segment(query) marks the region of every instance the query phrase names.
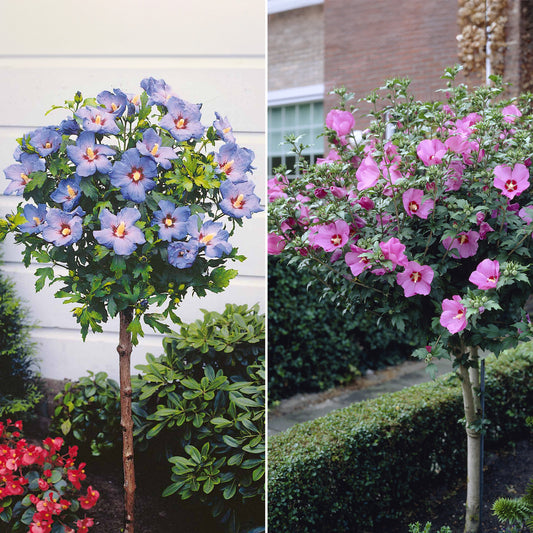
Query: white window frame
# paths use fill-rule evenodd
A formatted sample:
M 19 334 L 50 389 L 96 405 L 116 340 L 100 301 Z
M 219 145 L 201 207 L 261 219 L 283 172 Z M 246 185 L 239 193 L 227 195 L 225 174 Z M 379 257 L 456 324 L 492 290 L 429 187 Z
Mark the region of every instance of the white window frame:
M 269 109 L 275 107 L 291 106 L 301 104 L 311 104 L 324 101 L 324 84 L 317 84 L 315 85 L 298 87 L 268 92 L 268 103 Z M 267 146 L 269 150 L 267 155 L 268 159 L 269 176 L 272 176 L 271 172 L 271 161 L 272 157 L 279 157 L 271 155 L 271 147 Z M 312 144 L 321 143 L 320 139 L 312 139 L 304 138 L 302 142 L 305 144 Z M 313 161 L 318 155 L 315 152 L 311 157 Z M 282 156 L 282 162 L 285 162 L 285 156 Z M 323 149 L 318 152 L 323 155 Z

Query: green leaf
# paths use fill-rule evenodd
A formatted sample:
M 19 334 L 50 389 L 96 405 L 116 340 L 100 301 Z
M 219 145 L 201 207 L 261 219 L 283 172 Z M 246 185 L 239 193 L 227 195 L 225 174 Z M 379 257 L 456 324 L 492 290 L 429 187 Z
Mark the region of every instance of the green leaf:
M 63 435 L 67 435 L 70 431 L 72 426 L 70 419 L 66 419 L 61 425 L 60 428 L 63 434 Z
M 162 496 L 165 497 L 169 496 L 175 493 L 183 486 L 183 482 L 179 482 L 181 483 L 174 483 L 164 489 Z
M 32 179 L 26 185 L 24 189 L 25 193 L 33 191 L 35 189 L 42 188 L 44 184 L 47 179 L 47 174 L 43 171 L 36 171 L 38 172 L 33 172 L 28 176 Z
M 221 289 L 225 289 L 229 284 L 230 280 L 234 278 L 238 275 L 238 271 L 234 269 L 227 269 L 227 270 L 223 267 L 218 267 L 211 272 L 211 277 L 213 281 L 216 288 Z

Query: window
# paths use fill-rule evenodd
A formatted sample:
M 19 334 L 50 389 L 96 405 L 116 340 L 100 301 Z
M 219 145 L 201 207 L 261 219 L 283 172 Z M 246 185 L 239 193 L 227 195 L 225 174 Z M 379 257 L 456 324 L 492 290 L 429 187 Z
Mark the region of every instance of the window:
M 290 134 L 303 135 L 300 142 L 305 145 L 310 145 L 303 153 L 306 160 L 311 163 L 315 162 L 317 157 L 322 157 L 324 152 L 324 141 L 323 137 L 316 138 L 323 130 L 324 123 L 323 108 L 323 102 L 319 101 L 312 102 L 301 102 L 283 105 L 271 106 L 268 111 L 268 129 L 269 133 L 268 142 L 268 169 L 269 177 L 273 176 L 273 169 L 281 165 L 286 165 L 288 169 L 293 169 L 295 162 L 295 156 L 288 154 L 290 147 L 285 142 L 285 137 Z

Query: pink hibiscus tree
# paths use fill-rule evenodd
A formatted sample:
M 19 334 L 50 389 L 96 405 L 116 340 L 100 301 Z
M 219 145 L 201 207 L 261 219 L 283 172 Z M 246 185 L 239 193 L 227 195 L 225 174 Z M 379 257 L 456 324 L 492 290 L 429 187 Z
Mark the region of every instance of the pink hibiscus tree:
M 481 439 L 480 372 L 486 352 L 497 354 L 529 338 L 533 330 L 524 308 L 533 278 L 530 262 L 533 255 L 533 229 L 528 209 L 532 204 L 529 157 L 532 152 L 530 99 L 501 100 L 502 87 L 498 85 L 471 90 L 454 82 L 458 69 L 447 69 L 444 77 L 447 81 L 446 101 L 420 103 L 407 95 L 409 80 L 389 80 L 377 99 L 373 122 L 357 143 L 342 143 L 343 129 L 328 127 L 325 134 L 340 159 L 312 167 L 301 158 L 299 177 L 290 180 L 284 189 L 285 197 L 277 197 L 269 206 L 269 234 L 280 237 L 272 251 L 282 258 L 298 257 L 290 262 L 322 279 L 324 296 L 346 304 L 348 309 L 364 306 L 400 332 L 416 328 L 422 340 L 413 355 L 427 361 L 431 371 L 435 357 L 452 359 L 463 390 L 467 439 L 468 473 L 465 532 L 479 532 Z M 309 195 L 305 203 L 308 225 L 287 223 L 299 219 L 298 204 L 293 200 L 311 188 L 321 194 Z M 347 109 L 350 95 L 339 89 L 341 111 Z M 337 186 L 340 175 L 345 195 L 332 194 L 332 186 Z M 477 103 L 481 97 L 485 103 L 482 114 Z

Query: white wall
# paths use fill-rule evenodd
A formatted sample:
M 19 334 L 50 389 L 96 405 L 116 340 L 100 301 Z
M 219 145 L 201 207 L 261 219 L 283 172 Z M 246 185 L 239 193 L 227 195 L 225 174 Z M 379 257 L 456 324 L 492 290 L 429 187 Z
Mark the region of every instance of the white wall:
M 233 124 L 238 144 L 253 149 L 256 155 L 254 178 L 258 195 L 265 199 L 265 3 L 260 0 L 205 0 L 199 1 L 161 0 L 154 2 L 135 0 L 92 0 L 88 2 L 27 0 L 23 2 L 0 0 L 0 170 L 12 164 L 16 138 L 37 127 L 57 123 L 63 118 L 59 111 L 43 116 L 51 106 L 72 98 L 76 90 L 81 90 L 84 96 L 95 96 L 100 91 L 117 87 L 127 92 L 137 92 L 141 80 L 146 77 L 162 78 L 185 100 L 203 103 L 202 114 L 204 124 L 210 124 L 216 110 L 227 116 Z M 104 333 L 89 336 L 83 344 L 76 322 L 69 312 L 69 307 L 53 297 L 53 290 L 46 288 L 35 294 L 33 268 L 25 269 L 21 262 L 21 251 L 9 239 L 0 247 L 4 261 L 2 269 L 14 279 L 18 293 L 30 305 L 30 321 L 39 324 L 32 335 L 37 344 L 42 376 L 59 379 L 80 377 L 89 369 L 96 371 L 104 370 L 113 377 L 118 377 L 118 321 L 106 324 Z M 231 240 L 248 259 L 230 267 L 239 269 L 239 275 L 225 292 L 202 299 L 191 298 L 183 304 L 180 314 L 183 320 L 190 321 L 201 317 L 200 308 L 222 311 L 226 302 L 253 304 L 260 301 L 262 311 L 266 310 L 265 212 L 245 220 L 244 228 Z M 145 352 L 160 353 L 160 336 L 148 334 L 134 350 L 134 364 L 144 363 Z M 1 195 L 9 181 L 0 173 L 0 217 L 14 210 L 21 198 Z

